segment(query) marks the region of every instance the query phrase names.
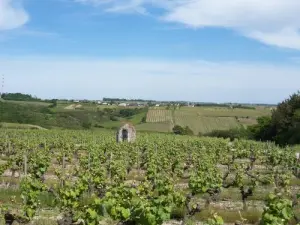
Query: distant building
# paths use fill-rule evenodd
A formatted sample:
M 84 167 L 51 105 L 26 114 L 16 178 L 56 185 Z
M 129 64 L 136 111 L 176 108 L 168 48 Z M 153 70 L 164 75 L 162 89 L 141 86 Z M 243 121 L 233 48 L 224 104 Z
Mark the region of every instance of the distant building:
M 119 106 L 126 107 L 128 105 L 125 103 L 120 103 Z

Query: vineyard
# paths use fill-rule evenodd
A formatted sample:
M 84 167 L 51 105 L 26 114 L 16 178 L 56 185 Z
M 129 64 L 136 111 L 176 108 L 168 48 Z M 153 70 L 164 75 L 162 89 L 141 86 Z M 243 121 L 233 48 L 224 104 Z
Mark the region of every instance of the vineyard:
M 189 137 L 164 134 L 140 134 L 136 143 L 115 144 L 115 135 L 110 132 L 69 131 L 47 130 L 2 130 L 0 134 L 0 163 L 1 185 L 0 194 L 1 224 L 10 224 L 14 221 L 23 224 L 51 225 L 58 224 L 141 224 L 145 225 L 168 224 L 254 224 L 259 222 L 263 225 L 280 224 L 295 224 L 300 223 L 299 195 L 300 191 L 299 164 L 292 148 L 280 148 L 272 144 L 240 140 L 232 141 L 222 139 Z
M 239 123 L 237 121 L 234 117 L 219 117 L 197 116 L 189 116 L 189 114 L 183 111 L 175 111 L 175 124 L 185 127 L 185 126 L 189 126 L 193 131 L 195 134 L 202 133 L 202 134 L 210 132 L 214 130 L 220 130 L 218 129 L 226 130 L 230 130 L 228 129 L 239 127 Z
M 147 113 L 147 118 L 146 122 L 151 122 L 149 123 L 156 122 L 154 123 L 161 122 L 171 122 L 172 120 L 172 111 L 170 110 L 159 109 L 157 110 L 149 110 L 148 115 Z
M 172 127 L 175 125 L 179 125 L 183 127 L 188 126 L 196 135 L 200 133 L 199 132 L 203 134 L 211 132 L 215 130 L 227 130 L 233 128 L 238 128 L 244 126 L 256 124 L 256 119 L 260 116 L 270 115 L 270 109 L 265 108 L 259 109 L 234 109 L 211 107 L 182 107 L 179 109 L 163 109 L 153 108 L 148 110 L 146 122 L 143 126 L 144 130 L 155 131 L 168 132 L 172 131 Z M 154 125 L 150 125 L 155 123 L 157 129 L 153 129 Z M 162 124 L 159 126 L 157 125 Z

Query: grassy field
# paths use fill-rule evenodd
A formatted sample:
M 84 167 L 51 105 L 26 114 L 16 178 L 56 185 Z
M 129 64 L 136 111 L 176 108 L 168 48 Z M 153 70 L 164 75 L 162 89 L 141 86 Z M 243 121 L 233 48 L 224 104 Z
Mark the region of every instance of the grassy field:
M 256 124 L 256 119 L 261 116 L 270 115 L 271 111 L 269 108 L 259 107 L 255 109 L 232 109 L 221 107 L 181 107 L 180 109 L 172 110 L 168 110 L 162 107 L 158 108 L 156 107 L 149 110 L 147 114 L 147 124 L 151 124 L 152 123 L 158 125 L 159 123 L 166 124 L 166 123 L 183 126 L 188 126 L 192 129 L 195 134 L 202 133 L 206 133 L 210 132 L 214 130 L 223 130 Z M 166 126 L 161 126 L 162 130 L 156 129 L 162 132 L 167 132 Z M 151 125 L 143 125 L 145 126 L 149 126 Z
M 5 102 L 18 104 L 23 105 L 27 105 L 42 106 L 46 106 L 46 107 L 52 104 L 50 103 L 45 102 L 29 101 L 17 101 L 9 100 L 5 100 Z
M 193 112 L 201 116 L 220 117 L 245 117 L 256 118 L 260 116 L 269 115 L 270 115 L 271 111 L 270 108 L 266 108 L 258 107 L 255 109 L 243 109 L 237 108 L 233 109 L 222 107 L 183 107 L 179 110 L 184 111 Z
M 235 118 L 231 117 L 206 117 L 208 116 L 200 117 L 190 117 L 181 112 L 176 112 L 175 115 L 175 124 L 179 125 L 183 127 L 188 126 L 192 129 L 195 134 L 202 133 L 202 134 L 207 133 L 214 130 L 225 130 L 233 128 L 239 127 L 240 125 Z
M 157 123 L 153 122 L 154 123 L 145 123 L 136 125 L 137 132 L 138 131 L 142 131 L 159 132 L 171 132 L 173 127 L 172 123 L 170 122 L 161 122 Z

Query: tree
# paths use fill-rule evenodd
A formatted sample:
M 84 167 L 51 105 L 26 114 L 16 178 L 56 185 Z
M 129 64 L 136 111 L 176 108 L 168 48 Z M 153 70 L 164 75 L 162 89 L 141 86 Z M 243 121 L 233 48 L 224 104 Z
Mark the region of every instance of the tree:
M 299 127 L 300 121 L 300 93 L 298 92 L 294 94 L 287 99 L 280 103 L 275 111 L 273 111 L 272 116 L 272 123 L 273 123 L 276 134 L 277 135 L 273 138 L 277 143 L 282 145 L 285 144 L 298 144 L 300 143 L 300 139 L 295 136 L 299 136 L 300 126 Z
M 53 103 L 49 106 L 49 108 L 53 108 L 57 107 L 57 101 L 59 100 L 55 99 L 53 99 L 49 102 Z
M 262 116 L 264 117 L 259 117 L 257 120 L 258 123 L 252 126 L 249 126 L 249 130 L 252 134 L 252 138 L 259 141 L 264 141 L 273 140 L 273 137 L 276 135 L 273 124 L 272 123 L 272 117 L 270 116 Z
M 271 117 L 261 117 L 257 119 L 258 125 L 250 126 L 249 129 L 252 133 L 256 140 L 268 141 L 266 140 L 275 141 L 278 145 L 296 144 L 300 144 L 300 92 L 297 92 L 279 104 L 276 109 L 272 111 Z

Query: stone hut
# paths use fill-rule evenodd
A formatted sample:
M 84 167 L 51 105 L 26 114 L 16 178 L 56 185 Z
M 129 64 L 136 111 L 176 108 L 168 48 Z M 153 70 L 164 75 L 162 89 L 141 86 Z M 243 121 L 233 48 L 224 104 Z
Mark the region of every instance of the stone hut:
M 136 131 L 133 125 L 126 123 L 118 129 L 116 136 L 117 142 L 134 142 L 136 138 Z

